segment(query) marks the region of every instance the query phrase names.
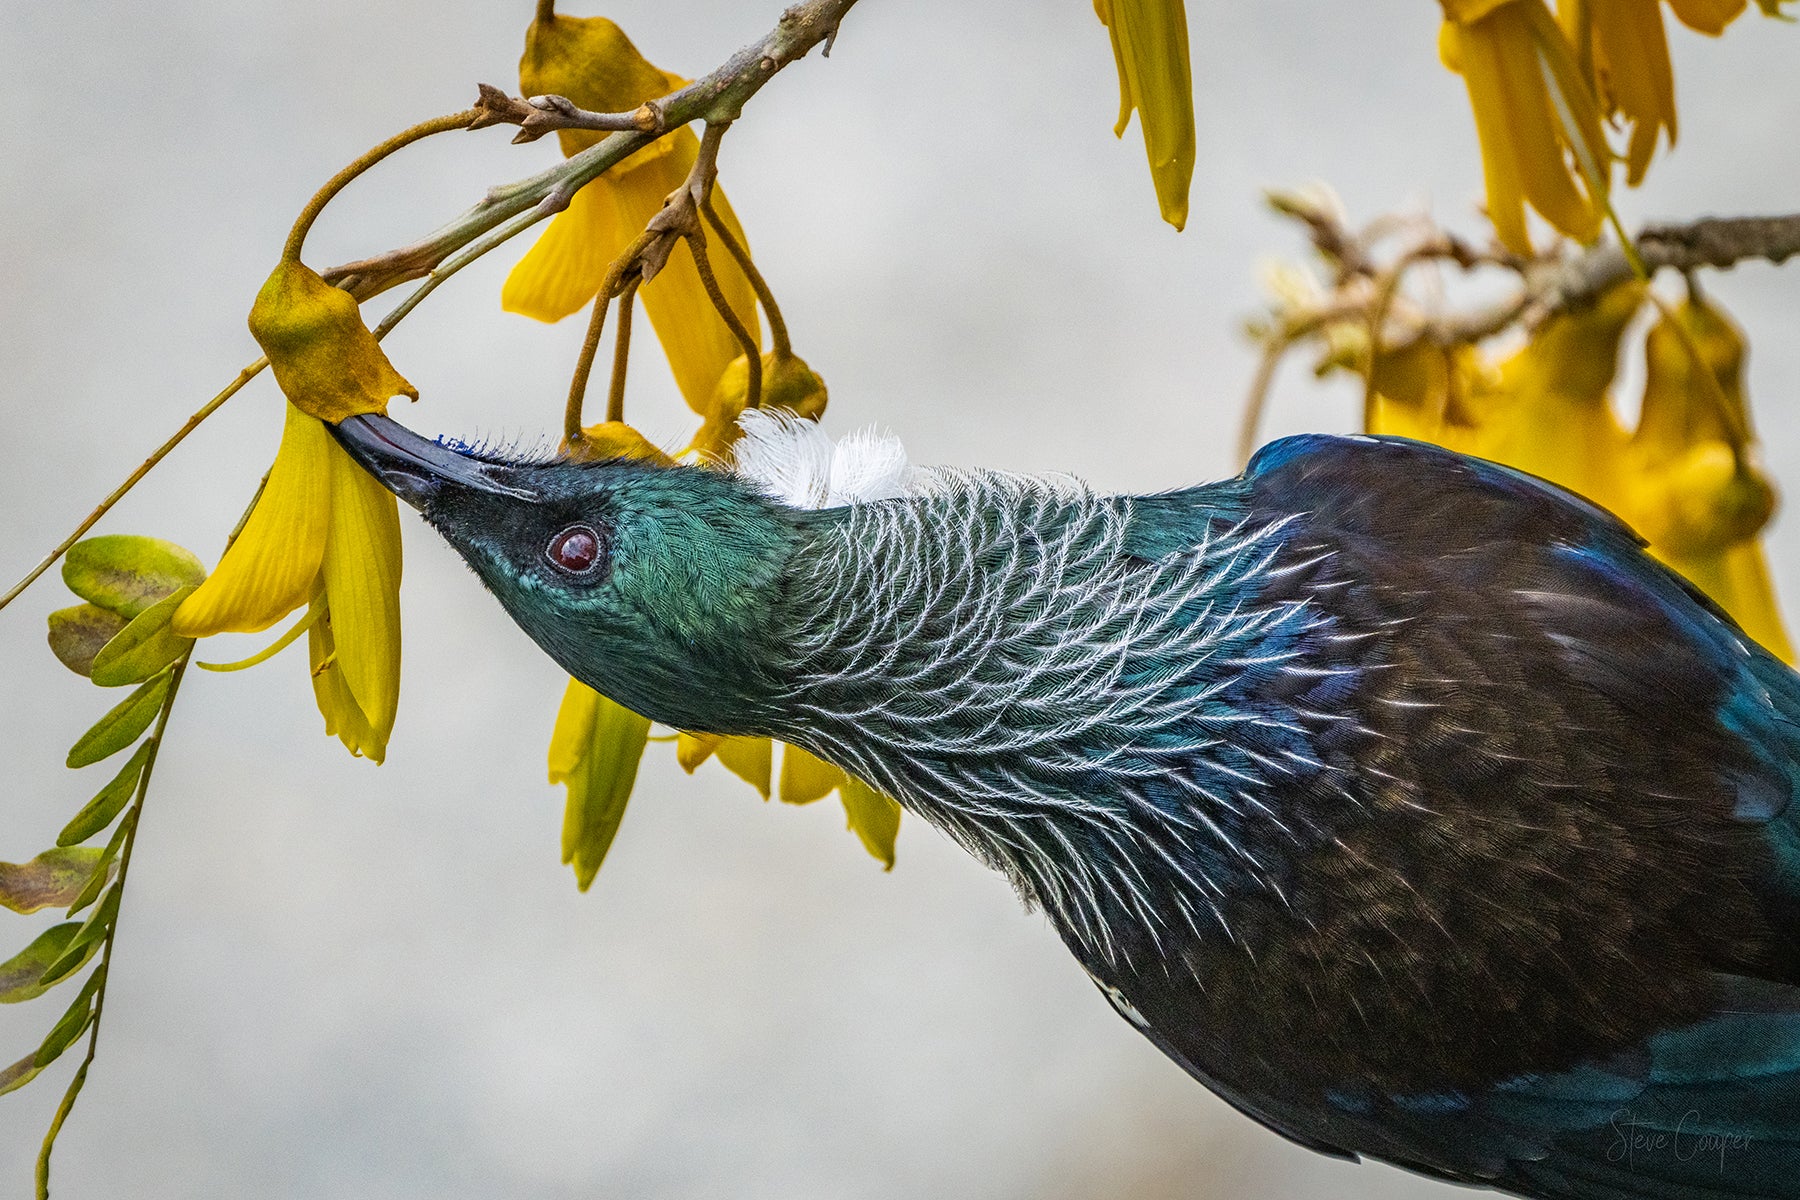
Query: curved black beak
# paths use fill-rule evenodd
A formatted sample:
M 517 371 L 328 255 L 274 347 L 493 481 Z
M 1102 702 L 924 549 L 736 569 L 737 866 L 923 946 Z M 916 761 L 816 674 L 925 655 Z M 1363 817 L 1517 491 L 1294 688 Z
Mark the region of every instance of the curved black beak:
M 327 428 L 351 457 L 397 497 L 420 511 L 445 489 L 463 489 L 513 497 L 529 501 L 537 498 L 534 492 L 503 481 L 500 476 L 509 473 L 506 467 L 476 459 L 423 437 L 381 414 L 352 416 Z

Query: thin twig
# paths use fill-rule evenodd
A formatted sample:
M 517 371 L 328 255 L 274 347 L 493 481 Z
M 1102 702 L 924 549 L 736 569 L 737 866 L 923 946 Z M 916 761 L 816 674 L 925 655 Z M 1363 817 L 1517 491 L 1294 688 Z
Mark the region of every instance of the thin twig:
M 516 217 L 530 212 L 553 192 L 568 195 L 667 132 L 696 120 L 730 122 L 770 78 L 832 35 L 857 0 L 805 0 L 788 8 L 770 34 L 737 52 L 723 66 L 670 95 L 649 103 L 658 115 L 658 133 L 616 132 L 592 147 L 529 178 L 491 189 L 487 197 L 433 234 L 410 245 L 326 271 L 324 277 L 362 300 L 427 274 L 461 248 Z M 525 225 L 551 214 L 545 211 L 536 213 Z
M 472 108 L 415 124 L 378 144 L 339 171 L 318 190 L 297 217 L 283 250 L 283 261 L 296 261 L 300 259 L 305 238 L 316 218 L 345 186 L 391 154 L 425 137 L 456 129 L 467 129 L 482 114 L 478 108 Z
M 768 284 L 754 263 L 746 248 L 717 213 L 710 193 L 701 204 L 701 211 L 709 225 L 748 280 L 770 324 L 772 354 L 784 360 L 793 354 L 787 326 Z
M 545 24 L 554 21 L 556 17 L 554 8 L 555 0 L 537 0 L 536 15 L 536 21 L 540 24 Z
M 635 294 L 641 282 L 641 276 L 633 274 L 627 276 L 620 294 L 620 310 L 616 334 L 606 418 L 607 422 L 619 422 L 624 420 L 624 401 Z
M 603 287 L 596 296 L 590 320 L 567 397 L 564 421 L 564 442 L 572 446 L 584 439 L 582 419 L 585 396 L 597 348 L 613 296 Z
M 705 291 L 720 316 L 738 342 L 746 358 L 748 369 L 745 410 L 761 407 L 762 373 L 761 351 L 757 340 L 732 308 L 723 293 L 712 270 L 703 236 L 695 236 L 688 239 L 698 273 Z
M 628 112 L 605 113 L 582 109 L 564 96 L 552 94 L 522 98 L 514 97 L 491 85 L 479 82 L 476 109 L 478 115 L 468 128 L 479 129 L 501 124 L 514 124 L 520 129 L 513 139 L 514 144 L 532 142 L 553 131 L 571 129 L 611 132 L 620 131 L 662 133 L 662 116 L 656 108 L 646 103 Z
M 268 365 L 266 356 L 245 367 L 232 383 L 198 410 L 95 508 L 75 529 L 43 558 L 33 569 L 0 599 L 0 610 L 4 608 L 55 563 L 100 520 L 140 481 L 206 419 Z

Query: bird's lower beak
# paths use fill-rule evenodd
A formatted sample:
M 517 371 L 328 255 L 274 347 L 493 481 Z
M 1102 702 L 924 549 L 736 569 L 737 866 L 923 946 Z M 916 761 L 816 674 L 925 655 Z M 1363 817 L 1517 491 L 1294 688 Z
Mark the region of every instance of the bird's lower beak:
M 350 416 L 337 425 L 327 425 L 335 438 L 352 458 L 397 497 L 420 510 L 447 488 L 478 491 L 529 500 L 535 498 L 532 492 L 505 483 L 498 476 L 506 469 L 463 454 L 447 446 L 426 439 L 382 414 Z

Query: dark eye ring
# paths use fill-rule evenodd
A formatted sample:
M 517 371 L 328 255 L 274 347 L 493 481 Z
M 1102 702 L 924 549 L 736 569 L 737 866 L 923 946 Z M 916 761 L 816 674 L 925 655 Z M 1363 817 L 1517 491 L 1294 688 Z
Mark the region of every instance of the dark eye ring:
M 568 527 L 555 534 L 546 547 L 546 556 L 553 566 L 566 573 L 578 576 L 591 574 L 603 564 L 605 557 L 605 547 L 600 535 L 593 527 L 585 524 L 577 524 Z

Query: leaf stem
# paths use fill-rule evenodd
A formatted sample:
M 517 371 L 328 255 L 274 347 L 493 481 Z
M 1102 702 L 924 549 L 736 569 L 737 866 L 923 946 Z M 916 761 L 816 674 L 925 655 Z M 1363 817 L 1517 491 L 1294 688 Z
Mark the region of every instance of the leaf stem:
M 754 409 L 760 406 L 762 383 L 762 367 L 760 347 L 744 323 L 737 315 L 722 292 L 711 267 L 703 236 L 692 236 L 687 239 L 703 287 L 722 320 L 730 330 L 743 350 L 747 360 L 748 374 L 745 409 Z
M 718 214 L 710 192 L 700 204 L 701 211 L 707 222 L 749 281 L 769 321 L 772 341 L 772 353 L 779 358 L 791 358 L 792 350 L 788 328 L 766 280 L 755 265 L 748 251 Z
M 95 1060 L 110 976 L 109 971 L 119 917 L 116 913 L 106 932 L 97 971 L 103 974 L 95 992 L 93 1016 L 89 1028 L 87 1050 L 48 1129 L 36 1163 L 36 1193 L 38 1200 L 48 1200 L 50 1162 L 55 1143 L 85 1082 L 89 1068 Z M 175 665 L 150 741 L 150 748 L 139 777 L 132 807 L 122 819 L 129 822 L 124 843 L 120 850 L 118 875 L 112 886 L 117 890 L 121 902 L 119 912 L 123 912 L 124 891 L 144 803 L 178 690 L 193 651 L 191 645 Z
M 620 310 L 616 334 L 606 418 L 609 422 L 624 421 L 624 399 L 635 294 L 641 282 L 641 275 L 633 273 L 627 276 L 620 292 Z
M 283 250 L 282 261 L 298 261 L 308 232 L 317 217 L 345 186 L 391 154 L 422 138 L 455 129 L 466 129 L 480 114 L 479 110 L 471 108 L 418 123 L 396 134 L 375 146 L 343 168 L 315 193 L 296 219 Z
M 206 419 L 268 365 L 266 356 L 246 366 L 228 386 L 194 413 L 174 434 L 159 447 L 111 493 L 65 538 L 44 557 L 29 573 L 0 598 L 0 610 L 4 608 L 55 563 L 101 519 L 139 482 Z

